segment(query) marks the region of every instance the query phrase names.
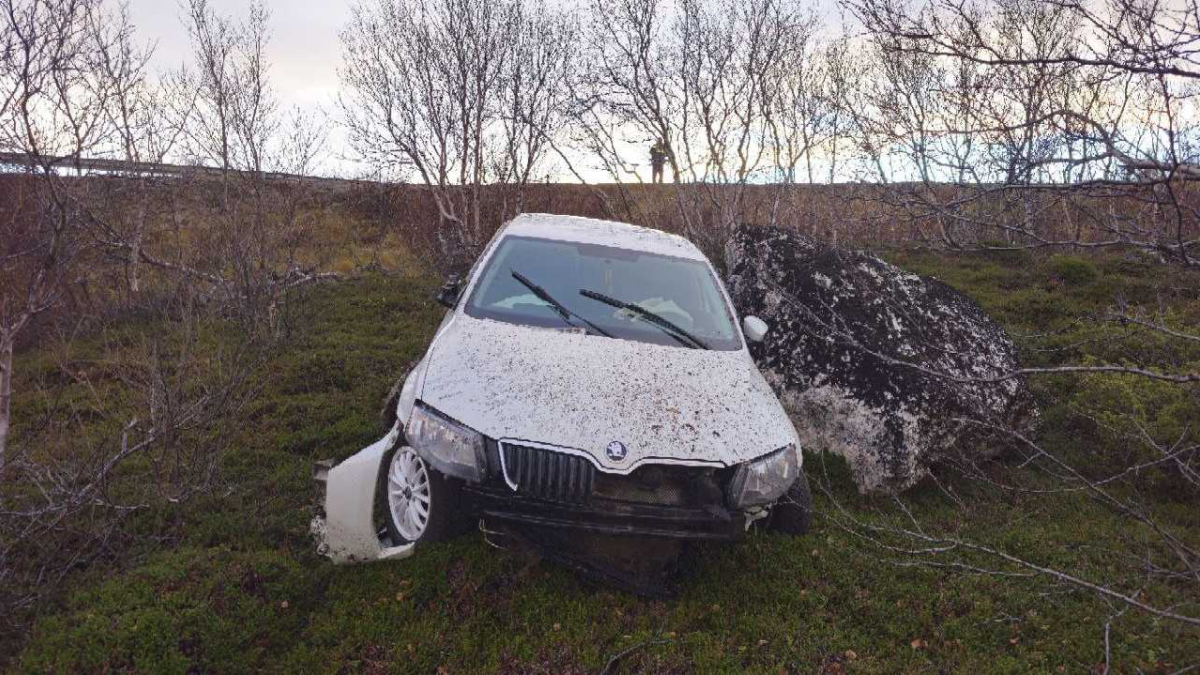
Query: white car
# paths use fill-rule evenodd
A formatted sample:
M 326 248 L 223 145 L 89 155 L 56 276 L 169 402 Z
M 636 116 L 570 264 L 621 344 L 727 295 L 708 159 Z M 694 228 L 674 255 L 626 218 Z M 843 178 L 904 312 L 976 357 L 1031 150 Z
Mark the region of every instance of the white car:
M 756 317 L 744 317 L 740 331 L 730 299 L 711 264 L 693 244 L 678 236 L 621 223 L 556 215 L 524 214 L 498 230 L 462 283 L 452 279 L 437 297 L 449 309 L 424 357 L 410 371 L 395 401 L 395 421 L 388 435 L 337 465 L 319 464 L 316 478 L 325 486 L 324 505 L 313 524 L 321 552 L 339 563 L 405 557 L 421 545 L 460 532 L 463 523 L 510 524 L 563 531 L 690 540 L 739 538 L 755 522 L 796 535 L 808 529 L 810 501 L 796 430 L 749 355 L 746 340 L 761 341 L 768 327 Z

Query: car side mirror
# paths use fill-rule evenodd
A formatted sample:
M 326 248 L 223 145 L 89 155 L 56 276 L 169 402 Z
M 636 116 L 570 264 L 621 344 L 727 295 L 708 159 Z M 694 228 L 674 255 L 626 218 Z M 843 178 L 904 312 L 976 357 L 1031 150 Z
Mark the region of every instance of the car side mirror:
M 438 303 L 452 310 L 456 306 L 460 290 L 460 280 L 457 274 L 449 276 L 437 294 L 436 299 Z
M 746 316 L 743 320 L 743 329 L 746 339 L 752 342 L 761 342 L 764 338 L 769 329 L 768 325 L 762 320 L 755 316 Z

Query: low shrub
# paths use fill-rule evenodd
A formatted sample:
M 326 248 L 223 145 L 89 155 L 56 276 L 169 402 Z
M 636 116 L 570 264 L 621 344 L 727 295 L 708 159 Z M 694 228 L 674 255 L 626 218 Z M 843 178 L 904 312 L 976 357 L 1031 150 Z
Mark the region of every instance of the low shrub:
M 1098 278 L 1098 272 L 1093 262 L 1076 256 L 1056 255 L 1050 258 L 1047 265 L 1055 278 L 1069 285 L 1082 285 L 1090 283 Z

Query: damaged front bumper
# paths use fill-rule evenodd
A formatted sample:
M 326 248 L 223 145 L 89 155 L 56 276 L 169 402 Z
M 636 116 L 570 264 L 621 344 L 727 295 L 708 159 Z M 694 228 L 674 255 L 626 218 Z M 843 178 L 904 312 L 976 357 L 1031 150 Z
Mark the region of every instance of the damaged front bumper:
M 474 486 L 468 489 L 481 518 L 506 523 L 607 535 L 623 535 L 685 540 L 735 540 L 746 530 L 746 518 L 741 514 L 732 513 L 719 506 L 700 508 L 635 503 L 595 498 L 584 504 L 563 504 L 525 496 L 509 491 L 506 486 Z
M 486 440 L 487 467 L 485 482 L 465 487 L 479 513 L 487 521 L 536 527 L 545 530 L 682 540 L 733 540 L 745 532 L 746 516 L 725 508 L 724 485 L 733 471 L 709 466 L 687 466 L 676 464 L 646 464 L 626 474 L 603 473 L 588 460 L 557 448 L 522 441 Z
M 347 564 L 389 559 L 403 559 L 413 554 L 414 544 L 394 545 L 380 535 L 376 526 L 374 512 L 380 467 L 385 454 L 398 440 L 400 432 L 397 425 L 383 438 L 335 466 L 329 461 L 318 463 L 314 469 L 314 479 L 323 489 L 321 505 L 311 524 L 310 530 L 317 542 L 317 553 L 328 557 L 336 564 Z
M 681 467 L 648 466 L 628 476 L 591 474 L 568 483 L 573 487 L 586 486 L 584 490 L 567 491 L 545 479 L 554 474 L 541 459 L 529 464 L 524 474 L 514 469 L 512 453 L 506 466 L 496 443 L 489 440 L 485 482 L 464 484 L 459 506 L 485 522 L 543 531 L 566 537 L 577 535 L 644 538 L 679 541 L 732 541 L 743 536 L 750 522 L 761 515 L 730 510 L 723 505 L 722 491 L 714 471 Z M 340 463 L 319 462 L 313 476 L 322 489 L 321 505 L 311 525 L 319 554 L 329 557 L 336 565 L 405 558 L 414 553 L 414 543 L 394 545 L 378 525 L 375 508 L 381 467 L 389 450 L 399 441 L 401 432 L 398 424 L 384 437 Z M 515 479 L 523 474 L 527 481 Z

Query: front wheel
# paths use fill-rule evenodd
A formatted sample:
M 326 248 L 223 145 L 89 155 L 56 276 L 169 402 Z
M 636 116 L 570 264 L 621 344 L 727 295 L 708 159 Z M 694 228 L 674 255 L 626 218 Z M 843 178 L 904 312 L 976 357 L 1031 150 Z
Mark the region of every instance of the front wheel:
M 384 518 L 387 531 L 394 544 L 435 542 L 450 538 L 455 533 L 453 525 L 459 518 L 460 501 L 458 485 L 427 465 L 414 449 L 408 446 L 401 446 L 392 454 L 380 479 L 380 489 L 384 496 Z
M 805 474 L 801 471 L 800 475 L 784 495 L 771 510 L 768 527 L 770 530 L 792 535 L 802 535 L 807 533 L 811 526 L 812 514 L 812 502 L 811 495 Z

